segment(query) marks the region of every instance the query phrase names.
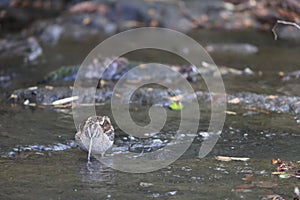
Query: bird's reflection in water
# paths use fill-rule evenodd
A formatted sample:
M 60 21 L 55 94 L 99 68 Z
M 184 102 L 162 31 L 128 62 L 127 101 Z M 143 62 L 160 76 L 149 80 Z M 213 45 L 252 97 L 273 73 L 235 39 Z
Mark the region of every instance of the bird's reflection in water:
M 110 168 L 106 166 L 102 163 L 96 159 L 91 162 L 86 163 L 82 163 L 80 167 L 80 173 L 82 181 L 87 183 L 104 182 L 109 183 L 113 182 L 113 173 L 112 175 L 113 169 Z

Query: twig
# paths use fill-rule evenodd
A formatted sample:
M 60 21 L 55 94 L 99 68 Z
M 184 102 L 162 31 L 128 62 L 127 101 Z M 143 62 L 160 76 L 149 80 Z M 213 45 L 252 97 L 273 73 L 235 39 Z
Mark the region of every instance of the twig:
M 185 2 L 183 1 L 179 1 L 177 5 L 179 10 L 183 16 L 187 18 L 195 27 L 199 27 L 199 20 L 191 14 L 191 12 L 186 6 Z
M 295 27 L 300 30 L 300 25 L 296 24 L 297 23 L 281 20 L 277 20 L 276 24 L 273 26 L 272 31 L 274 35 L 274 39 L 277 40 L 278 37 L 275 28 L 276 30 L 277 25 L 280 24 L 291 25 Z

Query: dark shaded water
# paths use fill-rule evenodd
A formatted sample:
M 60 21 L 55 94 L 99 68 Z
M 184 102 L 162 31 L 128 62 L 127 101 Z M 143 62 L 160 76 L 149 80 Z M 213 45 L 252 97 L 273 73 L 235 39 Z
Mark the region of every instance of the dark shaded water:
M 249 111 L 240 107 L 229 106 L 228 110 L 236 111 L 237 115 L 227 115 L 223 133 L 211 153 L 204 159 L 197 159 L 199 149 L 203 138 L 197 136 L 187 152 L 178 160 L 168 167 L 154 172 L 142 174 L 132 174 L 120 172 L 106 167 L 96 160 L 87 166 L 85 152 L 75 148 L 60 151 L 48 152 L 24 151 L 11 157 L 6 156 L 17 146 L 68 144 L 73 138 L 76 131 L 74 125 L 71 111 L 67 109 L 59 109 L 17 106 L 13 106 L 2 99 L 0 110 L 0 152 L 2 156 L 0 160 L 0 199 L 145 199 L 149 198 L 174 199 L 259 199 L 269 194 L 277 193 L 289 199 L 293 197 L 293 191 L 295 186 L 299 185 L 297 178 L 283 179 L 271 175 L 273 168 L 270 163 L 270 159 L 279 157 L 285 160 L 300 160 L 299 153 L 300 125 L 295 120 L 300 117 L 289 114 L 269 113 L 260 113 L 252 115 L 243 115 Z M 247 91 L 264 94 L 281 94 L 299 96 L 299 83 L 285 83 L 280 80 L 278 72 L 282 71 L 286 73 L 300 69 L 299 57 L 300 47 L 287 42 L 273 40 L 273 36 L 268 33 L 219 32 L 206 31 L 193 33 L 190 35 L 203 45 L 218 42 L 240 42 L 253 44 L 259 46 L 259 51 L 256 55 L 210 54 L 218 65 L 242 69 L 247 65 L 257 74 L 253 76 L 223 76 L 227 93 Z M 64 41 L 58 46 L 45 48 L 43 57 L 35 64 L 22 64 L 22 59 L 3 59 L 1 70 L 10 70 L 16 72 L 16 76 L 10 88 L 3 89 L 3 92 L 22 87 L 33 86 L 49 72 L 63 65 L 69 65 L 80 64 L 86 55 L 104 37 L 97 37 L 90 40 L 75 41 Z M 149 50 L 128 54 L 129 58 L 146 62 L 153 61 L 179 63 L 183 61 L 171 55 Z M 254 187 L 247 191 L 237 191 L 232 189 L 237 185 L 248 183 L 242 179 L 246 173 L 254 174 L 254 181 L 269 181 L 277 185 L 273 187 Z M 246 157 L 251 157 L 249 162 L 220 162 L 213 158 L 219 155 Z M 138 119 L 144 119 L 146 109 L 138 105 L 131 114 Z M 199 131 L 206 131 L 209 114 L 204 112 L 201 119 Z M 109 106 L 105 105 L 97 107 L 97 112 L 111 116 Z M 152 183 L 147 188 L 144 183 Z M 176 119 L 176 113 L 170 116 Z M 116 134 L 122 134 L 117 128 Z

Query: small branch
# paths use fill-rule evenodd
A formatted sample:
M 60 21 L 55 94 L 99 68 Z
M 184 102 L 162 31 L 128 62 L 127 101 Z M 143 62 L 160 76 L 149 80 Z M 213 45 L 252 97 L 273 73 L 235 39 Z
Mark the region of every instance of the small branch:
M 276 28 L 278 24 L 290 25 L 295 27 L 300 30 L 300 25 L 296 24 L 297 23 L 281 20 L 277 20 L 276 24 L 273 26 L 272 31 L 274 35 L 274 39 L 277 40 L 278 37 L 276 32 Z
M 199 25 L 199 19 L 198 21 L 197 17 L 193 16 L 190 11 L 186 6 L 184 1 L 179 1 L 177 5 L 179 10 L 183 16 L 187 18 L 190 22 L 194 24 L 195 27 L 198 27 Z

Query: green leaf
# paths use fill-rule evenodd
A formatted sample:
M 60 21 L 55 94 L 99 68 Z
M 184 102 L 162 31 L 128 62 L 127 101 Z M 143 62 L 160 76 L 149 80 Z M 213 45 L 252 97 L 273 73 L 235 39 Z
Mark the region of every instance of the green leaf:
M 172 101 L 170 105 L 169 106 L 170 109 L 173 110 L 182 110 L 183 106 L 181 102 L 178 102 Z
M 290 178 L 290 175 L 286 173 L 283 173 L 279 175 L 279 178 L 285 179 L 286 178 Z

